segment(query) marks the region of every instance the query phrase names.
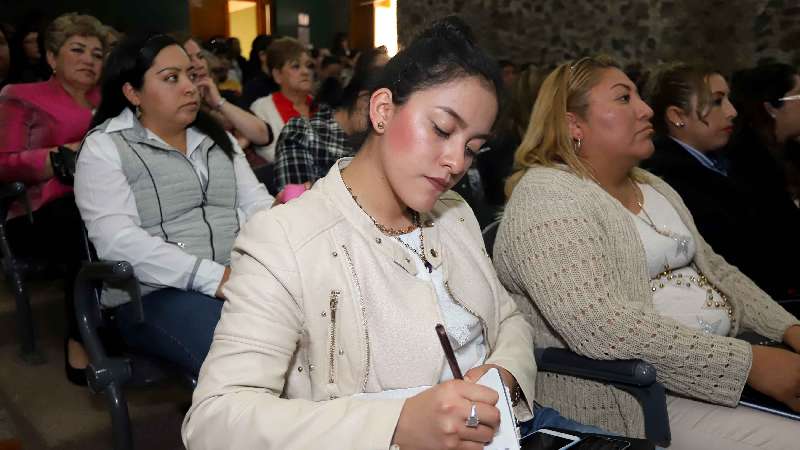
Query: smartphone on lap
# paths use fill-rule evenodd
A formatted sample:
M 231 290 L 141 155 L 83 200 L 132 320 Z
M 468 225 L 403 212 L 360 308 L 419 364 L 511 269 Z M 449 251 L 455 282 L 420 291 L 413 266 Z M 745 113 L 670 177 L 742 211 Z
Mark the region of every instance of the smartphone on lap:
M 568 449 L 572 447 L 582 439 L 577 436 L 544 428 L 535 431 L 523 439 L 521 450 L 561 450 Z

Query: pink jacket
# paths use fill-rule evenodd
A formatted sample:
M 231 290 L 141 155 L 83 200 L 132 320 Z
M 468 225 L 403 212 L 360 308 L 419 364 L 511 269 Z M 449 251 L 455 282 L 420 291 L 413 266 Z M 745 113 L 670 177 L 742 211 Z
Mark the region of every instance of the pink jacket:
M 7 85 L 0 93 L 0 158 L 0 182 L 23 181 L 27 186 L 32 209 L 36 210 L 50 201 L 70 193 L 71 188 L 60 183 L 57 179 L 45 177 L 47 156 L 56 146 L 82 140 L 89 127 L 93 111 L 76 103 L 55 77 L 45 82 Z M 98 105 L 100 98 L 99 89 L 94 89 L 87 97 L 93 105 Z M 19 216 L 24 212 L 20 204 L 12 206 L 9 218 Z

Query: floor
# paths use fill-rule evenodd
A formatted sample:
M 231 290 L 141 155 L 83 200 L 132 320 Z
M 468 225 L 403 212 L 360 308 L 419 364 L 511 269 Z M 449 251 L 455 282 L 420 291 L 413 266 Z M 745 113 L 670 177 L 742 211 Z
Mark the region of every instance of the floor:
M 19 356 L 14 315 L 14 299 L 0 278 L 0 379 L 0 449 L 19 448 L 26 450 L 54 449 L 65 450 L 108 449 L 112 447 L 110 420 L 102 394 L 94 395 L 87 388 L 71 385 L 64 376 L 63 337 L 64 323 L 61 284 L 58 280 L 41 280 L 28 283 L 38 339 L 45 361 L 38 365 L 25 364 Z M 177 381 L 161 385 L 126 390 L 133 425 L 135 448 L 140 449 L 183 449 L 180 438 L 180 424 L 190 401 L 190 392 Z

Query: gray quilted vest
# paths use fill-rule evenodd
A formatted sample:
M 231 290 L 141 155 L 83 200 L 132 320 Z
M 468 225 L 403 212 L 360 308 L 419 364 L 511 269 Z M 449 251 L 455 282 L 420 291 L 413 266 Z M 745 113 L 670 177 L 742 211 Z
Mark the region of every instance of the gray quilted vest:
M 190 289 L 194 280 L 194 275 L 202 259 L 210 259 L 224 265 L 229 265 L 232 246 L 240 226 L 237 214 L 237 200 L 236 179 L 232 160 L 207 136 L 195 152 L 200 152 L 208 168 L 208 179 L 204 186 L 188 157 L 180 152 L 156 140 L 148 138 L 147 133 L 138 120 L 134 120 L 134 128 L 108 133 L 115 145 L 120 157 L 122 170 L 133 193 L 142 228 L 151 235 L 159 237 L 198 258 L 185 289 Z M 113 307 L 130 301 L 128 293 L 118 289 L 108 288 L 103 291 L 102 302 L 105 306 Z M 142 296 L 163 287 L 140 283 Z M 104 131 L 110 122 L 106 121 L 91 131 Z

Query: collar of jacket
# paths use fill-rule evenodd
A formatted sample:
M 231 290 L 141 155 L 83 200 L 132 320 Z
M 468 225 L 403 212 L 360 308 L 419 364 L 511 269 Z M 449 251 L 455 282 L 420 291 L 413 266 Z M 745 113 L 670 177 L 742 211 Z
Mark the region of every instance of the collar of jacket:
M 413 257 L 397 238 L 385 235 L 376 227 L 370 218 L 355 202 L 346 187 L 341 176 L 341 170 L 349 164 L 352 158 L 346 157 L 337 160 L 327 175 L 315 184 L 331 199 L 337 209 L 349 223 L 377 249 L 414 276 L 418 271 Z M 431 212 L 419 214 L 422 223 L 425 246 L 425 256 L 435 269 L 442 265 L 443 253 L 442 243 L 438 223 L 442 212 L 442 200 L 439 199 Z M 444 275 L 447 280 L 446 270 Z

